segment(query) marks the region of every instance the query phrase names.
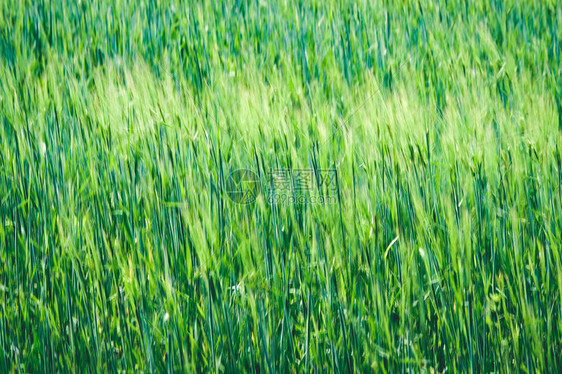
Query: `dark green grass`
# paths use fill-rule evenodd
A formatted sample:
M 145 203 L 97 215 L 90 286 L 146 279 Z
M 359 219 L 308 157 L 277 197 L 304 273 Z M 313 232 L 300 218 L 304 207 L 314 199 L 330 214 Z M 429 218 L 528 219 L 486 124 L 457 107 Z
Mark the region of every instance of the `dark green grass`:
M 183 372 L 560 372 L 562 344 L 561 268 L 562 218 L 562 88 L 560 54 L 562 7 L 554 1 L 398 2 L 292 2 L 228 1 L 175 3 L 128 2 L 6 1 L 0 3 L 0 372 Z M 337 170 L 335 199 L 328 204 L 268 204 L 269 171 L 278 169 Z M 260 180 L 258 199 L 250 205 L 235 204 L 228 196 L 228 176 L 239 168 L 253 170 Z

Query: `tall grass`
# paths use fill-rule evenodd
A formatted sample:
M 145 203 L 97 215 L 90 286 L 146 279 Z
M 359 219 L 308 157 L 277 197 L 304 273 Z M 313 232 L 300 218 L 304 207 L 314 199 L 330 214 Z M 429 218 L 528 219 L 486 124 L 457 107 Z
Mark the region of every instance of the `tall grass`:
M 298 1 L 221 1 L 210 2 L 56 1 L 0 2 L 0 372 L 208 371 L 213 372 L 560 372 L 562 368 L 562 250 L 562 86 L 560 56 L 562 7 L 557 1 L 404 1 L 400 2 Z M 337 170 L 337 204 L 271 204 L 267 201 L 268 171 L 279 169 Z M 228 176 L 236 169 L 254 170 L 261 182 L 261 192 L 253 204 L 239 205 L 228 198 Z

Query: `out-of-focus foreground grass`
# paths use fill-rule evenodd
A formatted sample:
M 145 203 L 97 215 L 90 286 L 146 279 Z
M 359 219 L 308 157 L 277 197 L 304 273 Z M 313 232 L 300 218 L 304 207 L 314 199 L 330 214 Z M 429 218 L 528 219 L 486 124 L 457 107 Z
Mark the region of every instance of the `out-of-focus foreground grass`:
M 113 372 L 117 371 L 308 372 L 560 372 L 562 344 L 562 186 L 561 179 L 562 103 L 561 63 L 562 5 L 555 1 L 208 1 L 116 2 L 82 1 L 0 2 L 0 372 Z M 279 204 L 267 200 L 271 170 L 336 171 L 334 202 Z M 228 196 L 229 175 L 236 169 L 249 169 L 259 177 L 257 201 L 239 205 Z

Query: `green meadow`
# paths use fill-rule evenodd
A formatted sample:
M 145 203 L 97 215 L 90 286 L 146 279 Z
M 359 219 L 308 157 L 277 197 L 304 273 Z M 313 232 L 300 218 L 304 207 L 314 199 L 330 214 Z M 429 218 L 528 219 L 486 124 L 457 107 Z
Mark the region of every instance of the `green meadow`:
M 296 0 L 136 1 L 1 0 L 0 5 L 0 373 L 108 372 L 319 373 L 379 373 L 562 372 L 562 7 L 557 0 L 398 1 Z

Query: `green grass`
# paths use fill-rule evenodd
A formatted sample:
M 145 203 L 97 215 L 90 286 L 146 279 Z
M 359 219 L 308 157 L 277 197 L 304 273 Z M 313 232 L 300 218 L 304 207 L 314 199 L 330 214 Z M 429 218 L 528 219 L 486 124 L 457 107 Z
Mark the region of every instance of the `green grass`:
M 390 372 L 560 372 L 562 344 L 562 79 L 561 75 L 562 5 L 556 1 L 381 1 L 187 1 L 140 2 L 124 1 L 33 1 L 0 2 L 0 372 Z M 337 170 L 336 201 L 329 204 L 270 204 L 267 200 L 270 170 L 283 169 Z M 257 201 L 248 205 L 235 204 L 228 196 L 228 176 L 236 169 L 254 170 L 261 183 Z

